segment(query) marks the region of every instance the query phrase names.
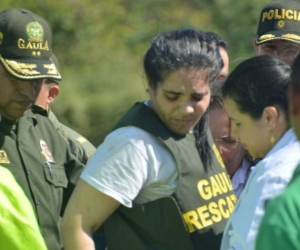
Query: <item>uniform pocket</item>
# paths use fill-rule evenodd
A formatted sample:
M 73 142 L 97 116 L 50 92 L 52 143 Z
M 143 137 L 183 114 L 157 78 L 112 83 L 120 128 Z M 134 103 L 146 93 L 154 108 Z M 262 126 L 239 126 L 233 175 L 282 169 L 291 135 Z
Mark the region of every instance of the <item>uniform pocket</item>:
M 67 179 L 64 167 L 49 163 L 46 162 L 44 166 L 44 171 L 46 179 L 56 187 L 61 187 L 66 188 L 68 184 L 68 179 Z

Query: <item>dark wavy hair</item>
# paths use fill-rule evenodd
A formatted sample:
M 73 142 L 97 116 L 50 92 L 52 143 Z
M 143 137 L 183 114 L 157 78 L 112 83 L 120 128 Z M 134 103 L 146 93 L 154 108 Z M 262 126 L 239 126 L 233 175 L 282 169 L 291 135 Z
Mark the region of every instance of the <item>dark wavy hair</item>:
M 289 65 L 275 57 L 265 55 L 261 56 L 256 56 L 246 60 L 239 64 L 230 74 L 224 84 L 222 90 L 223 98 L 230 98 L 236 103 L 240 112 L 245 113 L 254 119 L 259 119 L 267 106 L 273 106 L 280 109 L 284 112 L 287 123 L 289 124 L 288 119 L 288 109 L 287 90 L 288 86 L 291 82 L 291 68 Z
M 188 69 L 205 70 L 208 72 L 208 81 L 211 82 L 220 72 L 223 66 L 223 61 L 220 55 L 216 42 L 209 38 L 207 34 L 193 29 L 178 29 L 159 34 L 154 40 L 154 41 L 144 56 L 144 71 L 149 85 L 155 90 L 159 85 L 163 83 L 170 73 L 184 68 Z M 205 112 L 194 130 L 194 134 L 196 138 L 196 146 L 205 169 L 211 164 L 212 151 L 208 141 L 208 131 L 207 112 Z

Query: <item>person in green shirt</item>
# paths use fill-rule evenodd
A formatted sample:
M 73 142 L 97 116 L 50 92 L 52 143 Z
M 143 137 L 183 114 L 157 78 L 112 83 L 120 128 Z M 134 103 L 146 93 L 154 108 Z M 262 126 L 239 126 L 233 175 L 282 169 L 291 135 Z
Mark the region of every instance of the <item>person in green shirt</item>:
M 300 163 L 294 173 L 290 182 L 284 191 L 279 195 L 266 203 L 266 211 L 261 223 L 256 240 L 256 250 L 283 250 L 281 249 L 295 250 L 300 249 L 300 201 L 299 197 L 300 177 Z M 289 111 L 291 123 L 299 140 L 300 138 L 300 56 L 298 55 L 293 65 L 292 82 L 288 92 L 289 102 Z
M 66 140 L 56 129 L 48 117 L 32 112 L 31 107 L 35 103 L 37 92 L 40 88 L 39 84 L 41 79 L 61 79 L 61 75 L 50 58 L 52 54 L 52 31 L 48 21 L 28 10 L 19 8 L 12 8 L 0 12 L 0 113 L 2 117 L 0 124 L 0 164 L 11 172 L 31 203 L 47 248 L 53 250 L 59 250 L 63 248 L 59 227 L 65 206 L 82 171 L 85 166 L 72 153 Z

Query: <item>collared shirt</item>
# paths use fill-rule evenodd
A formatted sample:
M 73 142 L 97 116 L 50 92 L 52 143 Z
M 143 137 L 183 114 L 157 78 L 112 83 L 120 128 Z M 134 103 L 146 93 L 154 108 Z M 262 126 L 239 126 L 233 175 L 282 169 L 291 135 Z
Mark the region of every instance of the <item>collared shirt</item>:
M 32 111 L 43 116 L 47 116 L 51 120 L 54 125 L 54 126 L 65 138 L 68 142 L 72 153 L 85 165 L 95 152 L 96 150 L 95 146 L 90 143 L 87 139 L 72 129 L 59 122 L 59 121 L 56 116 L 52 111 L 50 108 L 48 112 L 44 107 L 43 107 L 36 104 L 32 107 Z
M 244 158 L 241 165 L 241 166 L 232 177 L 231 180 L 234 191 L 237 198 L 239 198 L 240 195 L 246 183 L 248 174 L 249 172 L 250 165 Z
M 60 217 L 71 193 L 75 185 L 84 166 L 70 151 L 68 144 L 65 140 L 57 131 L 49 119 L 38 114 L 33 114 L 30 109 L 25 115 L 15 122 L 8 121 L 3 118 L 0 124 L 0 140 L 1 144 L 0 155 L 0 164 L 4 167 L 10 170 L 33 206 L 40 228 L 48 249 L 55 250 L 61 249 L 62 244 L 59 227 Z
M 221 247 L 221 250 L 232 249 L 238 250 L 245 249 L 250 250 L 254 249 L 255 241 L 256 236 L 261 219 L 264 213 L 264 209 L 265 203 L 283 190 L 290 180 L 299 160 L 300 162 L 300 145 L 294 132 L 293 129 L 289 129 L 263 159 L 252 170 L 245 187 L 226 226 L 223 236 Z

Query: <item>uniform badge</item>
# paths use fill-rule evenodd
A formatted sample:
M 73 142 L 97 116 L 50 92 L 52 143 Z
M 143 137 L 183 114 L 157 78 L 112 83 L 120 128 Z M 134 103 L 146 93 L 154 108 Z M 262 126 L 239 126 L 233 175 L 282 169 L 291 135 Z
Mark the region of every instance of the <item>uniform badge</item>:
M 278 21 L 277 25 L 279 26 L 277 27 L 283 28 L 285 26 L 285 22 L 283 20 L 279 20 L 281 21 Z
M 0 150 L 0 161 L 1 165 L 3 163 L 10 163 L 10 162 L 5 151 L 6 150 Z
M 46 162 L 53 163 L 55 163 L 54 159 L 50 150 L 49 149 L 49 148 L 47 144 L 44 140 L 40 140 L 40 146 L 42 151 L 41 152 L 45 157 L 46 158 Z
M 35 21 L 36 22 L 31 22 L 27 24 L 26 29 L 27 36 L 29 41 L 32 42 L 43 42 L 44 36 L 44 32 L 43 28 L 41 24 Z

